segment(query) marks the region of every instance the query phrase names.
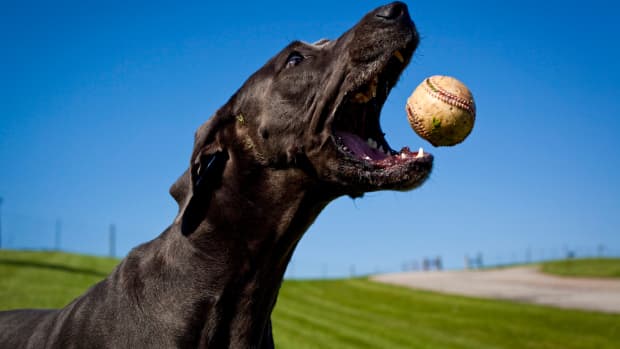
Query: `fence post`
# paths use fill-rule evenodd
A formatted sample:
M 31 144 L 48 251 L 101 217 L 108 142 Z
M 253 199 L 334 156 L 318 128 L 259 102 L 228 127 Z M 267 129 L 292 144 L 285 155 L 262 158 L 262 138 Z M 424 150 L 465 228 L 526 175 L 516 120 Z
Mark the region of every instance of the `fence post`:
M 56 251 L 60 251 L 61 237 L 62 221 L 59 219 L 56 220 L 55 229 L 55 242 L 54 247 Z
M 4 198 L 0 197 L 0 249 L 2 249 L 2 207 L 3 199 Z
M 116 248 L 116 228 L 114 224 L 110 224 L 109 229 L 109 253 L 110 257 L 114 258 L 116 254 L 115 252 Z

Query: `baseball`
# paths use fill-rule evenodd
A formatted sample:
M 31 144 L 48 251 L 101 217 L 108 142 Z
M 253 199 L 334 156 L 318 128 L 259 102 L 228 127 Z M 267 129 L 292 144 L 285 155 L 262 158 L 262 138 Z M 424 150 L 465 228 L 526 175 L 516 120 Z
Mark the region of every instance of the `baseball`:
M 409 123 L 415 132 L 434 146 L 451 146 L 461 143 L 470 133 L 474 125 L 476 110 L 475 103 L 471 92 L 463 83 L 453 77 L 436 75 L 425 79 L 414 91 L 408 99 L 406 105 L 406 109 Z

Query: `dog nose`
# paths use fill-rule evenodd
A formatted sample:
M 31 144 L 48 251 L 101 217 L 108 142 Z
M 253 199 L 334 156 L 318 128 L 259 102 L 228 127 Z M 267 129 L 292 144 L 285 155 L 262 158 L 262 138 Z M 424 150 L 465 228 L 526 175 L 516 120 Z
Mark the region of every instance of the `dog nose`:
M 391 21 L 399 19 L 403 15 L 407 14 L 407 7 L 404 3 L 400 2 L 395 2 L 384 6 L 378 9 L 375 15 L 380 18 L 387 21 Z

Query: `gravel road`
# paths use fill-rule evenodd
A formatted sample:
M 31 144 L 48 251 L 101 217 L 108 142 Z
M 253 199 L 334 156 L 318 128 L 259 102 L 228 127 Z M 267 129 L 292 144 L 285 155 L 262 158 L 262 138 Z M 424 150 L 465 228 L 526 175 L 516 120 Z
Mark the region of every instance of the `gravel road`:
M 493 298 L 555 306 L 563 308 L 590 310 L 613 313 L 620 313 L 620 280 L 609 279 L 578 278 L 553 276 L 541 273 L 536 267 L 517 267 L 513 268 L 482 271 L 452 271 L 430 272 L 413 272 L 384 274 L 371 277 L 372 280 L 419 289 L 435 291 L 445 293 L 487 298 Z

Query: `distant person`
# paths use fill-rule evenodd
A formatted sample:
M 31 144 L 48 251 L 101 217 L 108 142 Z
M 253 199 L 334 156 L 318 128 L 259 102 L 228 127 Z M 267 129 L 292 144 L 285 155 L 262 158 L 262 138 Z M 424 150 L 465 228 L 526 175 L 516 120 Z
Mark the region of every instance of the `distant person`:
M 435 269 L 439 271 L 443 270 L 442 269 L 442 261 L 440 256 L 437 256 L 434 263 L 435 265 Z

